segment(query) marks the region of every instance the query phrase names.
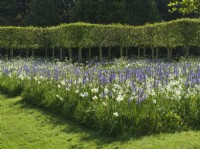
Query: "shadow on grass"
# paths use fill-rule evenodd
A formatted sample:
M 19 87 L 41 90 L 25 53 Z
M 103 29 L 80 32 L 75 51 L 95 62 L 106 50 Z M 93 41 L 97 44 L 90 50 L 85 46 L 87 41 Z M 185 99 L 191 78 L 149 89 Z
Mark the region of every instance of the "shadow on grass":
M 97 130 L 93 130 L 89 128 L 87 128 L 83 126 L 66 119 L 61 115 L 57 114 L 59 113 L 54 113 L 51 111 L 47 109 L 43 108 L 30 104 L 26 102 L 22 100 L 19 100 L 14 103 L 13 102 L 13 106 L 17 106 L 22 109 L 26 109 L 28 114 L 32 113 L 35 111 L 36 111 L 42 114 L 45 118 L 45 120 L 42 120 L 41 124 L 41 128 L 43 126 L 45 126 L 45 124 L 51 124 L 53 129 L 59 126 L 59 127 L 63 128 L 60 130 L 62 131 L 69 134 L 76 134 L 80 136 L 80 141 L 89 142 L 96 142 L 94 143 L 98 146 L 105 146 L 115 142 L 117 142 L 121 144 L 123 144 L 130 140 L 130 139 L 135 140 L 139 139 L 139 137 L 135 138 L 128 137 L 124 138 L 114 138 L 111 136 L 100 133 L 99 134 Z
M 12 95 L 8 94 L 5 92 L 0 91 L 0 99 L 3 100 L 11 99 L 15 99 L 19 97 L 19 95 Z

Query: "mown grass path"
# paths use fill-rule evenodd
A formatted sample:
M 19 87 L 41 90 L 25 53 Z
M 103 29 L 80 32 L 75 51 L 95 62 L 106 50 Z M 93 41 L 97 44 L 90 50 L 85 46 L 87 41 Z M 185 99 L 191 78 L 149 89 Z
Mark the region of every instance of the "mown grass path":
M 191 131 L 172 134 L 162 134 L 158 135 L 139 138 L 135 139 L 131 138 L 126 140 L 113 139 L 109 137 L 98 135 L 93 131 L 88 131 L 88 130 L 68 121 L 66 121 L 60 116 L 52 114 L 46 111 L 32 106 L 21 101 L 21 97 L 14 98 L 10 98 L 0 95 L 0 141 L 1 139 L 0 148 L 3 149 L 68 149 L 80 149 L 85 148 L 89 149 L 96 148 L 112 148 L 116 149 L 120 148 L 125 149 L 158 148 L 168 148 L 166 149 L 175 148 L 196 148 L 194 149 L 200 148 L 200 132 Z

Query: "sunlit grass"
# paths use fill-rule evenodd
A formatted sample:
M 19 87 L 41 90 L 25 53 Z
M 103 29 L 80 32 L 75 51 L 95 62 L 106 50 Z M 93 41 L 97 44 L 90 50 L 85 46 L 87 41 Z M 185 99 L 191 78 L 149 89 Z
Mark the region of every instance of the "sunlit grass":
M 138 148 L 190 148 L 200 148 L 200 131 L 193 131 L 183 132 L 171 134 L 162 134 L 151 136 L 147 136 L 139 138 L 113 139 L 110 137 L 99 135 L 94 131 L 88 130 L 68 121 L 64 120 L 64 118 L 60 116 L 52 114 L 43 109 L 39 109 L 23 102 L 22 102 L 20 97 L 14 98 L 9 98 L 4 96 L 0 96 L 0 118 L 1 149 L 24 149 L 22 148 L 30 149 L 54 149 L 81 148 L 79 149 L 85 148 L 89 149 L 94 148 L 121 148 L 125 149 Z

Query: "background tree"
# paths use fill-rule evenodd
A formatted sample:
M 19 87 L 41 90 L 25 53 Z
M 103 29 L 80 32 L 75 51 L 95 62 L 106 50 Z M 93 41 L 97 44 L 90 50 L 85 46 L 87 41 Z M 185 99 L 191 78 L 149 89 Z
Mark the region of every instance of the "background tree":
M 67 1 L 61 0 L 32 0 L 28 3 L 29 9 L 29 14 L 27 18 L 27 23 L 28 25 L 41 26 L 50 26 L 57 25 L 61 23 L 65 22 L 69 19 L 67 15 L 68 15 L 66 11 L 68 10 L 68 3 L 65 2 Z
M 71 21 L 74 22 L 80 21 L 94 23 L 102 23 L 106 24 L 113 23 L 122 23 L 126 24 L 139 25 L 144 24 L 148 22 L 153 22 L 161 20 L 159 12 L 157 8 L 157 4 L 155 0 L 140 1 L 124 0 L 80 0 L 76 2 L 71 12 Z
M 73 9 L 72 7 L 71 16 L 71 22 L 75 22 L 80 21 L 94 23 L 102 23 L 106 24 L 110 23 L 114 23 L 118 22 L 125 23 L 126 21 L 125 17 L 126 13 L 126 1 L 124 0 L 119 1 L 107 0 L 80 0 L 76 2 L 75 3 Z
M 183 14 L 187 14 L 192 13 L 200 14 L 200 0 L 172 0 L 169 4 L 168 6 L 171 7 L 170 11 L 172 12 L 177 11 Z
M 144 24 L 148 22 L 149 23 L 156 22 L 161 20 L 161 16 L 159 11 L 157 7 L 157 2 L 154 0 L 139 1 L 127 0 L 127 6 L 126 6 L 128 18 L 127 23 L 130 24 L 135 25 L 139 25 Z
M 25 25 L 44 26 L 50 26 L 57 25 L 63 23 L 75 22 L 80 21 L 94 23 L 106 24 L 113 23 L 118 23 L 134 25 L 141 25 L 147 23 L 159 22 L 160 20 L 167 21 L 172 20 L 183 17 L 200 17 L 199 9 L 199 0 L 147 0 L 143 1 L 139 0 L 0 0 L 0 25 L 27 26 Z M 171 1 L 171 10 L 174 12 L 170 14 L 168 5 Z M 181 13 L 185 12 L 184 15 Z
M 21 25 L 19 26 L 25 25 L 24 19 L 27 14 L 26 15 L 26 11 L 27 5 L 26 6 L 27 0 L 1 0 L 0 3 L 0 25 Z

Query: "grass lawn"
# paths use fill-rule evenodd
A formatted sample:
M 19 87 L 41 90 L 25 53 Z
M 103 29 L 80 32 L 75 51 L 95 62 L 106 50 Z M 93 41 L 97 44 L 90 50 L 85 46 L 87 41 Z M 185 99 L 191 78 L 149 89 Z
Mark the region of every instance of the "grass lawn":
M 10 98 L 0 95 L 0 141 L 1 139 L 0 148 L 3 149 L 64 149 L 85 148 L 89 149 L 96 148 L 112 148 L 116 149 L 120 148 L 124 149 L 151 148 L 168 148 L 166 149 L 174 148 L 178 148 L 182 149 L 189 148 L 200 148 L 200 131 L 191 131 L 172 134 L 161 134 L 152 136 L 148 136 L 139 138 L 131 138 L 126 140 L 114 139 L 105 136 L 99 135 L 93 131 L 88 130 L 77 125 L 71 122 L 65 120 L 60 116 L 52 114 L 46 111 L 32 106 L 22 102 L 20 97 L 16 98 Z

